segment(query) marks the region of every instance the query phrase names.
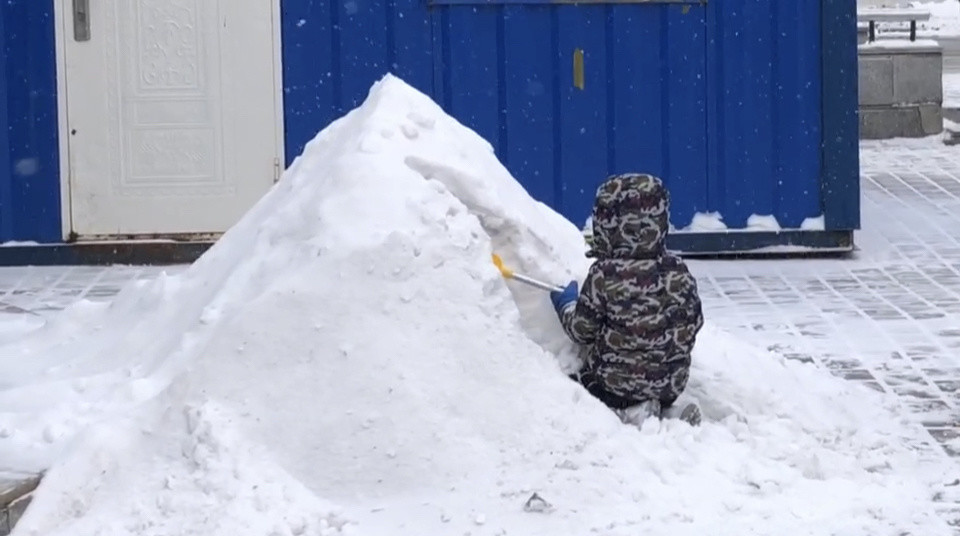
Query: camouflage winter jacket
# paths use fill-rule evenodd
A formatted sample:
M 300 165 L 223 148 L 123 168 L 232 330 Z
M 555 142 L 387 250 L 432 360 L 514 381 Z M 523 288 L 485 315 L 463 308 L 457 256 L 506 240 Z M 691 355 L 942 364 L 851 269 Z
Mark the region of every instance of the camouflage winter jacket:
M 695 279 L 681 259 L 665 251 L 665 241 L 668 230 L 669 193 L 659 179 L 650 175 L 630 174 L 611 177 L 599 187 L 593 211 L 593 247 L 589 255 L 597 259 L 590 269 L 578 299 L 560 312 L 560 320 L 567 334 L 585 349 L 585 370 L 598 379 L 605 390 L 618 396 L 639 401 L 657 399 L 669 404 L 673 402 L 686 386 L 695 338 L 704 323 Z

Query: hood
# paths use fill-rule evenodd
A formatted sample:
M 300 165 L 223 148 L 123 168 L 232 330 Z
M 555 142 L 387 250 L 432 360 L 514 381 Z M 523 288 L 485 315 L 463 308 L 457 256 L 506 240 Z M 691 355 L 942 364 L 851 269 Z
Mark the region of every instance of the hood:
M 598 189 L 592 215 L 593 235 L 593 246 L 588 256 L 600 258 L 650 258 L 660 255 L 663 251 L 669 225 L 669 193 L 659 178 L 644 174 L 623 174 L 609 177 Z

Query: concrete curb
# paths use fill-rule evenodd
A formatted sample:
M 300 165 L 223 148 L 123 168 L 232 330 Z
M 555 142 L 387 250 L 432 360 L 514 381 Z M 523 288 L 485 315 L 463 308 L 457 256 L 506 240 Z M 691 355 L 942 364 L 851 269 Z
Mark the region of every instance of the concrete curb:
M 32 500 L 32 495 L 40 483 L 42 475 L 30 475 L 16 476 L 8 481 L 5 476 L 0 482 L 0 536 L 8 536 L 24 513 Z

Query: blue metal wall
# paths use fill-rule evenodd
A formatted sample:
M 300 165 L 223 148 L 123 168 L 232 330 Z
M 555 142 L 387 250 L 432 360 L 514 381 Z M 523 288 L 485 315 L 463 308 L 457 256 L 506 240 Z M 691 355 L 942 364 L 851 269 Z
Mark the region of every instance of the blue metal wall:
M 743 227 L 751 213 L 776 215 L 782 227 L 797 228 L 805 218 L 821 215 L 821 113 L 822 107 L 821 66 L 821 0 L 724 0 L 709 3 L 708 93 L 710 97 L 708 138 L 710 145 L 708 170 L 711 195 L 711 210 L 721 211 L 730 227 Z
M 0 242 L 10 240 L 48 242 L 59 242 L 62 238 L 61 226 L 57 112 L 55 44 L 52 0 L 8 0 L 0 3 L 0 43 L 4 53 L 0 65 L 0 145 Z
M 281 0 L 287 159 L 291 161 L 320 129 L 362 101 L 372 83 L 390 71 L 438 100 L 449 112 L 490 140 L 507 166 L 536 197 L 548 203 L 579 224 L 587 216 L 596 184 L 610 172 L 637 170 L 662 174 L 674 195 L 673 224 L 684 227 L 695 212 L 720 211 L 730 227 L 742 227 L 751 213 L 774 214 L 784 227 L 796 227 L 805 217 L 825 214 L 828 229 L 853 229 L 859 227 L 859 204 L 856 111 L 855 3 L 829 0 L 715 0 L 711 2 L 559 5 L 543 0 L 433 0 Z M 0 240 L 59 242 L 61 234 L 53 0 L 8 0 L 0 4 L 0 172 Z M 584 89 L 573 87 L 573 50 L 584 50 Z
M 320 128 L 361 102 L 372 83 L 389 70 L 435 98 L 447 111 L 490 141 L 503 162 L 533 195 L 580 224 L 589 212 L 596 186 L 609 172 L 645 171 L 663 175 L 673 195 L 672 221 L 677 227 L 687 226 L 695 212 L 721 212 L 730 228 L 742 228 L 751 214 L 774 214 L 783 227 L 798 227 L 805 218 L 822 214 L 823 147 L 822 22 L 821 0 L 729 0 L 700 3 L 659 3 L 559 5 L 539 0 L 473 2 L 463 0 L 383 0 L 283 0 L 284 72 L 286 91 L 287 155 L 291 160 Z M 584 51 L 584 88 L 573 86 L 573 50 Z
M 432 94 L 434 73 L 431 27 L 424 0 L 281 0 L 282 42 L 286 141 L 285 151 L 288 164 L 301 153 L 305 143 L 330 122 L 360 104 L 374 82 L 390 71 L 421 91 Z
M 7 75 L 7 54 L 5 46 L 0 57 L 0 179 L 5 179 L 10 175 L 11 169 L 9 134 L 9 123 L 7 110 L 8 106 Z M 4 241 L 7 234 L 6 230 L 11 224 L 7 222 L 12 214 L 7 208 L 10 203 L 10 180 L 0 180 L 0 241 Z M 5 43 L 5 31 L 6 19 L 3 6 L 0 6 L 0 45 Z
M 435 54 L 439 57 L 439 77 L 433 91 L 446 110 L 492 142 L 502 160 L 534 196 L 552 206 L 577 223 L 582 223 L 590 212 L 597 184 L 614 171 L 650 171 L 664 177 L 673 194 L 673 222 L 689 223 L 695 211 L 707 211 L 706 92 L 706 7 L 675 4 L 558 6 L 541 5 L 453 6 L 434 9 Z M 574 50 L 583 50 L 583 89 L 574 86 Z

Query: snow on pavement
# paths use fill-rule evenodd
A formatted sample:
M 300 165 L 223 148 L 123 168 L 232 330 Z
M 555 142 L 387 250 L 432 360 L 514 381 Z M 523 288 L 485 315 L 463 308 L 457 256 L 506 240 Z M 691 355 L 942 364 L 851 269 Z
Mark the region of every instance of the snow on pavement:
M 0 346 L 0 459 L 24 469 L 50 468 L 16 534 L 555 534 L 656 534 L 883 533 L 950 534 L 931 501 L 943 488 L 942 458 L 910 446 L 916 435 L 894 410 L 897 399 L 747 344 L 709 324 L 698 339 L 690 390 L 702 402 L 706 422 L 696 429 L 674 420 L 630 429 L 562 373 L 572 354 L 544 294 L 505 284 L 488 260 L 492 250 L 531 276 L 558 281 L 582 276 L 587 265 L 579 230 L 527 195 L 496 160 L 489 145 L 398 79 L 389 77 L 375 86 L 365 104 L 319 134 L 271 192 L 205 256 L 182 274 L 129 284 L 112 303 L 77 302 L 22 340 Z M 534 490 L 554 505 L 550 513 L 525 513 L 521 506 Z
M 943 108 L 960 108 L 960 73 L 943 73 Z
M 918 22 L 918 33 L 939 37 L 960 37 L 960 2 L 953 0 L 935 0 L 933 1 L 916 1 L 908 3 L 910 7 L 923 9 L 929 11 L 931 15 L 929 21 Z
M 859 250 L 852 260 L 781 260 L 721 262 L 693 262 L 691 268 L 698 277 L 708 318 L 743 338 L 796 360 L 813 362 L 836 375 L 900 397 L 901 412 L 930 433 L 917 437 L 917 447 L 930 452 L 943 451 L 944 481 L 954 481 L 960 474 L 955 456 L 960 456 L 960 430 L 957 419 L 960 396 L 960 223 L 960 146 L 945 146 L 939 137 L 862 142 L 863 231 L 856 233 Z M 951 523 L 960 523 L 960 506 L 955 495 L 937 498 Z
M 952 0 L 857 0 L 858 11 L 868 11 L 881 8 L 886 11 L 897 10 L 923 10 L 930 13 L 930 18 L 925 21 L 917 21 L 917 33 L 921 36 L 937 38 L 942 37 L 960 37 L 960 2 Z M 877 32 L 881 35 L 885 33 L 895 33 L 902 34 L 909 30 L 909 23 L 885 23 L 878 25 Z

